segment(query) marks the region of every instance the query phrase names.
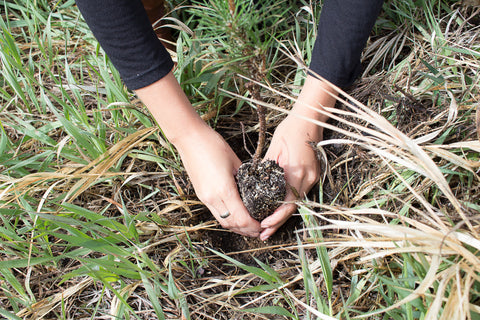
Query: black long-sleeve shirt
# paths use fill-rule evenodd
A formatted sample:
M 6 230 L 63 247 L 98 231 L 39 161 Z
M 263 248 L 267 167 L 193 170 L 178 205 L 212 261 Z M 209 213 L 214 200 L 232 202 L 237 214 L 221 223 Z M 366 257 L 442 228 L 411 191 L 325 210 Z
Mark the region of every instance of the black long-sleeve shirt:
M 142 4 L 141 0 L 76 0 L 77 5 L 93 33 L 121 75 L 127 87 L 133 90 L 144 87 L 157 81 L 169 73 L 173 67 L 172 59 L 155 34 Z M 384 0 L 325 0 L 319 23 L 317 37 L 313 51 L 310 69 L 338 86 L 343 87 L 350 85 L 360 73 L 360 56 Z

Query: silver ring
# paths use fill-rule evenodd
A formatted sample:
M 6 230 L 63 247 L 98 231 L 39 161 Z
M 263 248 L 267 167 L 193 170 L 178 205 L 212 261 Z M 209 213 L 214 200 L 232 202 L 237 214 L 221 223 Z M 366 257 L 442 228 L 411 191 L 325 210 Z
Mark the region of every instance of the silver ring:
M 230 212 L 228 211 L 226 211 L 226 212 L 220 215 L 220 218 L 224 219 L 230 216 Z

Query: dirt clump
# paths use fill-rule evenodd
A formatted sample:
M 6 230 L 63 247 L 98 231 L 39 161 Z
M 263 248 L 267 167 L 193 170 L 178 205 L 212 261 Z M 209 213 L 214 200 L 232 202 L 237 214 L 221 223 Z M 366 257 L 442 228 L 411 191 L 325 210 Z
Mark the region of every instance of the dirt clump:
M 270 215 L 280 206 L 286 195 L 286 182 L 283 168 L 278 165 L 274 160 L 266 160 L 255 164 L 251 161 L 243 163 L 238 170 L 237 177 L 237 183 L 240 195 L 245 206 L 252 217 L 257 220 L 261 221 Z

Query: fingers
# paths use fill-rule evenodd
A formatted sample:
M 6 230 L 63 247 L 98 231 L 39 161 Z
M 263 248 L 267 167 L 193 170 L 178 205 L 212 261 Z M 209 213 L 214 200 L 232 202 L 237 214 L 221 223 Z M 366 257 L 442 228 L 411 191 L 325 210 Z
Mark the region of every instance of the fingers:
M 231 230 L 236 233 L 246 236 L 253 237 L 258 237 L 261 230 L 260 223 L 256 220 L 252 218 L 244 206 L 237 191 L 236 185 L 231 184 L 230 188 L 227 188 L 222 192 L 216 195 L 218 196 L 215 200 L 208 202 L 204 201 L 204 202 L 217 220 L 222 226 L 224 228 Z
M 285 199 L 286 203 L 281 205 L 280 207 L 276 209 L 274 213 L 265 219 L 261 222 L 261 226 L 264 230 L 260 233 L 260 240 L 265 241 L 279 229 L 291 216 L 296 210 L 297 206 L 293 203 L 289 203 L 287 202 L 292 202 L 296 200 L 295 196 L 291 190 L 289 190 Z
M 296 211 L 297 207 L 293 202 L 310 190 L 313 185 L 318 182 L 319 176 L 318 174 L 306 174 L 302 171 L 300 174 L 294 173 L 287 176 L 287 180 L 291 183 L 287 191 L 287 194 L 285 200 L 286 203 L 277 208 L 273 214 L 262 221 L 260 226 L 264 229 L 260 235 L 260 240 L 265 241 L 279 229 Z M 293 194 L 292 187 L 299 193 L 297 194 Z
M 210 128 L 206 126 L 207 130 L 196 132 L 192 139 L 185 138 L 175 145 L 180 153 L 185 168 L 191 180 L 198 198 L 207 206 L 210 211 L 223 227 L 243 235 L 256 237 L 260 234 L 261 228 L 259 222 L 250 217 L 240 198 L 234 176 L 236 172 L 241 164 L 240 160 L 221 136 Z M 226 212 L 230 213 L 227 217 Z
M 293 202 L 296 198 L 301 197 L 306 193 L 319 181 L 320 175 L 320 164 L 316 156 L 315 152 L 306 141 L 319 141 L 321 137 L 321 133 L 316 126 L 311 126 L 306 122 L 297 120 L 299 118 L 287 116 L 279 125 L 275 131 L 272 141 L 265 157 L 276 161 L 284 170 L 287 183 L 299 193 L 295 196 L 291 190 L 287 190 L 286 202 Z M 262 221 L 261 225 L 264 229 L 260 235 L 260 239 L 264 240 L 271 236 L 296 210 L 296 206 L 292 203 L 288 203 L 281 206 L 269 217 Z
M 223 228 L 228 229 L 234 232 L 245 236 L 254 237 L 258 237 L 261 230 L 260 223 L 252 218 L 250 216 L 248 213 L 244 214 L 242 210 L 230 209 L 232 210 L 227 209 L 227 206 L 223 205 L 219 205 L 218 207 L 224 207 L 223 211 L 219 211 L 219 210 L 210 206 L 207 206 L 220 224 Z

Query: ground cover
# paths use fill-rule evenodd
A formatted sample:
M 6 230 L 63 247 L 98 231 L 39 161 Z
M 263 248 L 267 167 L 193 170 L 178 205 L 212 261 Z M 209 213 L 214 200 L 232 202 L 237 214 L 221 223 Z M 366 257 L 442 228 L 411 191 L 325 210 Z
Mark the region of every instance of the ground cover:
M 316 146 L 324 171 L 321 181 L 299 205 L 299 212 L 268 242 L 249 239 L 222 230 L 195 196 L 178 156 L 139 101 L 125 88 L 71 1 L 1 1 L 0 144 L 0 315 L 7 319 L 309 319 L 480 319 L 480 107 L 479 103 L 480 11 L 475 1 L 386 1 L 363 56 L 364 70 L 362 77 L 347 93 L 341 93 L 336 109 L 325 111 L 330 114 L 325 141 Z M 267 141 L 298 93 L 309 60 L 321 4 L 300 1 L 232 2 L 213 0 L 209 2 L 169 2 L 170 10 L 165 21 L 175 40 L 176 75 L 202 117 L 228 140 L 244 161 L 255 148 L 258 128 L 255 107 L 262 104 L 266 107 Z M 252 94 L 251 83 L 259 93 Z

